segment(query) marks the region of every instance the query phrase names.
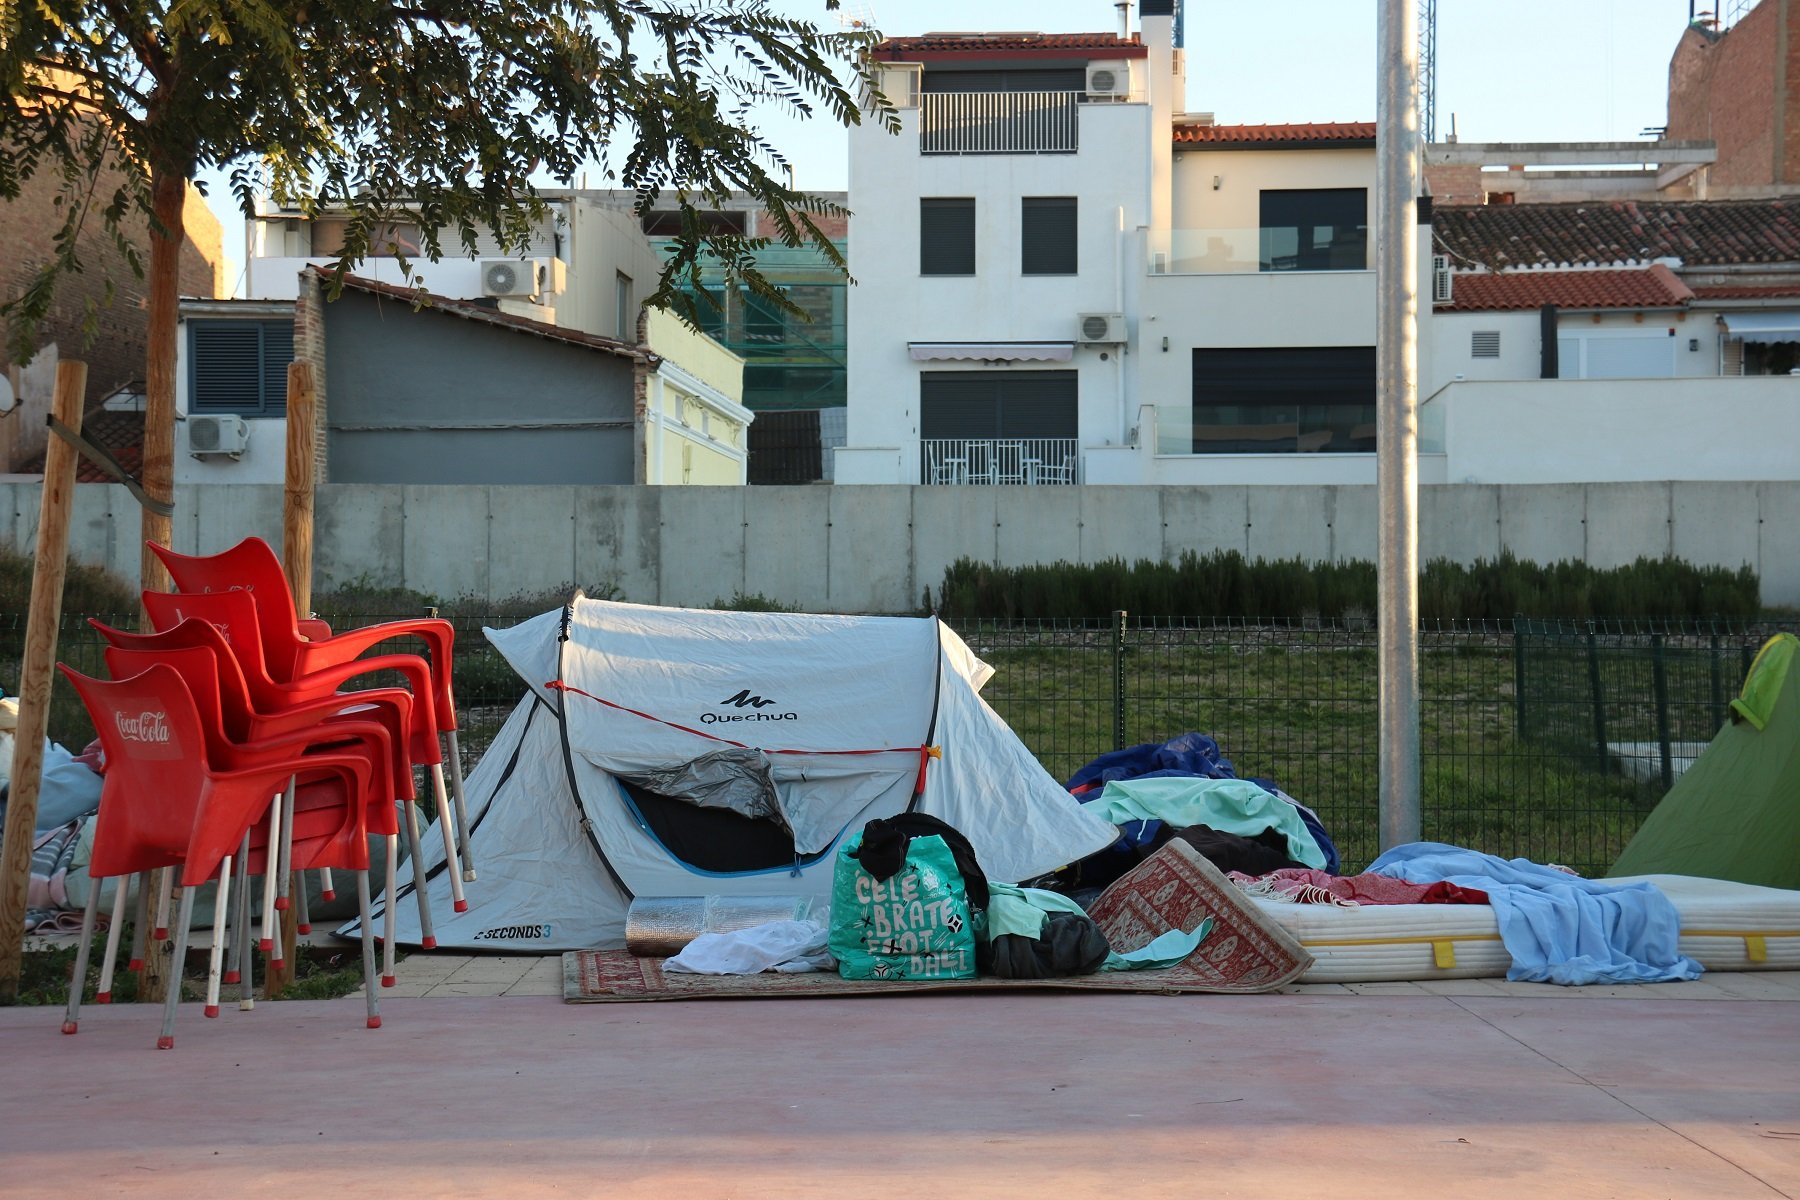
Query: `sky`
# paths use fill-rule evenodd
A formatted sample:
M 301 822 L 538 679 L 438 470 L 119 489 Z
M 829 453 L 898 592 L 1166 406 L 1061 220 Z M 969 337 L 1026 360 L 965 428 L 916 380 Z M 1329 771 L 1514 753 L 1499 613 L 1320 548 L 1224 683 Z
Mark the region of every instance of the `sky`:
M 1631 140 L 1666 121 L 1667 65 L 1689 16 L 1685 0 L 1441 0 L 1437 17 L 1437 137 L 1443 141 L 1453 128 L 1464 142 Z M 1255 0 L 1249 3 L 1184 0 L 1189 111 L 1213 112 L 1221 124 L 1372 120 L 1376 117 L 1378 0 Z M 960 30 L 1063 32 L 1114 32 L 1118 19 L 1112 0 L 845 0 L 840 12 L 869 19 L 891 37 Z M 795 166 L 795 183 L 811 191 L 844 190 L 847 181 L 846 134 L 827 120 L 802 121 L 771 117 L 764 130 Z M 214 182 L 211 202 L 223 225 L 228 281 L 241 277 L 244 228 L 221 182 Z M 774 7 L 790 15 L 836 23 L 821 0 L 773 0 Z M 1702 10 L 1723 3 L 1728 11 L 1742 0 L 1700 0 Z

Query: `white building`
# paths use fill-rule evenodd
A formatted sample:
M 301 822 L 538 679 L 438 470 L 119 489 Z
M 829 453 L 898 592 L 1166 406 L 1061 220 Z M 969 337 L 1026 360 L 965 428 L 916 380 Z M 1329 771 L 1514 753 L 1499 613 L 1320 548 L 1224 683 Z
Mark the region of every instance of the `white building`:
M 1215 483 L 1373 481 L 1375 286 L 1368 234 L 1376 166 L 1372 123 L 1221 127 L 1207 114 L 1185 113 L 1185 72 L 1172 3 L 1148 0 L 1138 34 L 948 34 L 888 40 L 879 50 L 886 92 L 900 108 L 900 137 L 867 127 L 851 133 L 851 271 L 848 445 L 837 453 L 839 482 Z
M 1375 482 L 1376 292 L 1372 222 L 1377 164 L 1373 122 L 1228 126 L 1186 109 L 1183 49 L 1172 0 L 1145 0 L 1138 34 L 934 34 L 890 39 L 874 52 L 901 120 L 897 138 L 871 125 L 851 131 L 848 440 L 837 456 L 837 482 L 931 484 L 1363 484 Z M 1796 464 L 1773 465 L 1770 434 L 1800 434 L 1800 394 L 1773 379 L 1736 385 L 1709 455 L 1690 455 L 1679 417 L 1715 401 L 1718 380 L 1743 364 L 1788 361 L 1755 349 L 1794 332 L 1755 330 L 1725 307 L 1794 306 L 1800 267 L 1778 199 L 1754 212 L 1708 201 L 1667 201 L 1663 216 L 1600 200 L 1586 216 L 1553 204 L 1456 210 L 1449 247 L 1425 197 L 1419 205 L 1420 482 L 1795 478 Z M 1664 273 L 1668 280 L 1589 304 L 1577 288 L 1549 335 L 1561 366 L 1545 375 L 1536 305 L 1472 310 L 1428 299 L 1468 275 L 1545 268 Z M 1461 251 L 1493 228 L 1497 245 L 1544 244 L 1525 261 L 1495 263 Z M 1716 225 L 1715 257 L 1702 261 L 1682 230 Z M 1633 388 L 1618 379 L 1660 379 L 1633 420 Z M 1688 263 L 1655 267 L 1675 241 L 1687 246 Z M 1730 285 L 1790 285 L 1730 299 Z M 1699 162 L 1711 147 L 1684 142 L 1682 153 Z

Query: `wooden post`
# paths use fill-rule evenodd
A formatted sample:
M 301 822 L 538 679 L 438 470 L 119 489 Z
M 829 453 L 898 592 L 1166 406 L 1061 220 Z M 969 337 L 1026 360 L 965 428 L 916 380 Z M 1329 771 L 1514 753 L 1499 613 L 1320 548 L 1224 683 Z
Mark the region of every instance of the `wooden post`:
M 311 363 L 295 361 L 288 366 L 286 421 L 287 430 L 283 525 L 283 566 L 292 590 L 295 610 L 302 619 L 310 613 L 315 481 L 315 431 L 316 391 Z M 296 961 L 298 903 L 281 912 L 279 935 L 283 949 L 281 970 L 271 969 L 267 977 L 267 996 L 275 999 L 292 979 Z M 295 872 L 290 882 L 290 895 L 298 896 L 298 890 L 305 886 L 301 872 Z
M 37 812 L 67 560 L 68 536 L 77 466 L 75 447 L 60 437 L 52 437 L 47 446 L 25 647 L 19 689 L 20 705 L 8 804 L 0 853 L 0 1003 L 16 1000 L 21 976 L 25 914 L 34 829 Z M 87 377 L 86 364 L 67 359 L 58 364 L 53 409 L 56 419 L 78 433 L 81 426 Z
M 150 498 L 170 505 L 174 500 L 173 464 L 176 414 L 175 387 L 180 255 L 185 235 L 186 168 L 158 162 L 152 166 L 152 220 L 149 230 L 150 250 L 146 284 L 146 398 L 141 485 Z M 144 508 L 141 513 L 140 587 L 147 591 L 171 591 L 170 578 L 161 560 L 147 546 L 152 542 L 165 547 L 172 546 L 172 518 Z M 166 998 L 174 940 L 147 941 L 139 988 L 140 1001 L 155 1003 Z M 169 868 L 149 872 L 142 882 L 154 899 L 169 886 Z M 139 630 L 151 629 L 147 612 L 140 609 Z M 181 967 L 174 967 L 175 978 L 179 980 Z

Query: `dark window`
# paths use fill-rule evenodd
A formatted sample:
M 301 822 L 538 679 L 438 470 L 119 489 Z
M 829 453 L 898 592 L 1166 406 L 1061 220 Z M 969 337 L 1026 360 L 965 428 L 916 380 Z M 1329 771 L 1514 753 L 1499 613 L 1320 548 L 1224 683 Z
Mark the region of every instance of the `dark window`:
M 1367 189 L 1346 188 L 1342 189 L 1265 190 L 1260 193 L 1261 270 L 1367 270 Z
M 801 484 L 814 482 L 823 478 L 823 458 L 819 411 L 813 410 L 761 411 L 749 428 L 747 477 L 750 484 Z
M 1073 371 L 925 372 L 921 374 L 921 437 L 927 439 L 984 438 L 1075 438 L 1078 431 L 1077 373 Z
M 256 417 L 279 417 L 285 414 L 287 365 L 294 359 L 292 320 L 189 320 L 189 411 L 196 413 L 228 413 Z
M 975 202 L 973 198 L 921 198 L 920 205 L 920 274 L 925 275 L 973 275 L 975 271 Z
M 1002 70 L 969 70 L 963 71 L 929 70 L 924 73 L 921 87 L 923 91 L 935 93 L 946 92 L 1084 92 L 1086 87 L 1085 72 L 1081 67 Z
M 1021 213 L 1021 272 L 1026 275 L 1072 275 L 1077 273 L 1077 199 L 1073 197 L 1023 197 Z
M 1193 350 L 1192 453 L 1366 452 L 1375 450 L 1376 356 L 1374 347 L 1328 347 L 1324 348 L 1202 349 Z

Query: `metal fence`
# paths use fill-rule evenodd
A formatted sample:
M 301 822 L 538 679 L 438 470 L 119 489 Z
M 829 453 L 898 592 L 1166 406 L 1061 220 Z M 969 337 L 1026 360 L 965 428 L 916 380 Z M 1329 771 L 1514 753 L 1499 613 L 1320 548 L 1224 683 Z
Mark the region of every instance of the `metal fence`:
M 1776 629 L 1771 625 L 1519 621 L 1484 624 L 1447 623 L 1422 627 L 1420 645 L 1423 837 L 1601 874 L 1684 767 L 1718 729 L 1755 651 Z M 1059 781 L 1105 751 L 1197 731 L 1213 737 L 1241 775 L 1270 780 L 1318 813 L 1353 870 L 1378 854 L 1377 645 L 1373 625 L 1146 619 L 1117 614 L 1090 621 L 958 622 L 957 631 L 996 671 L 982 694 Z M 457 688 L 465 763 L 472 768 L 525 687 L 480 635 L 481 625 L 510 625 L 530 613 L 457 616 Z M 100 646 L 81 618 L 66 619 L 59 656 L 80 671 L 101 673 Z M 60 740 L 82 744 L 89 734 L 78 705 L 61 681 L 51 727 Z M 0 621 L 0 685 L 15 686 L 24 618 Z M 391 617 L 326 616 L 345 628 Z

